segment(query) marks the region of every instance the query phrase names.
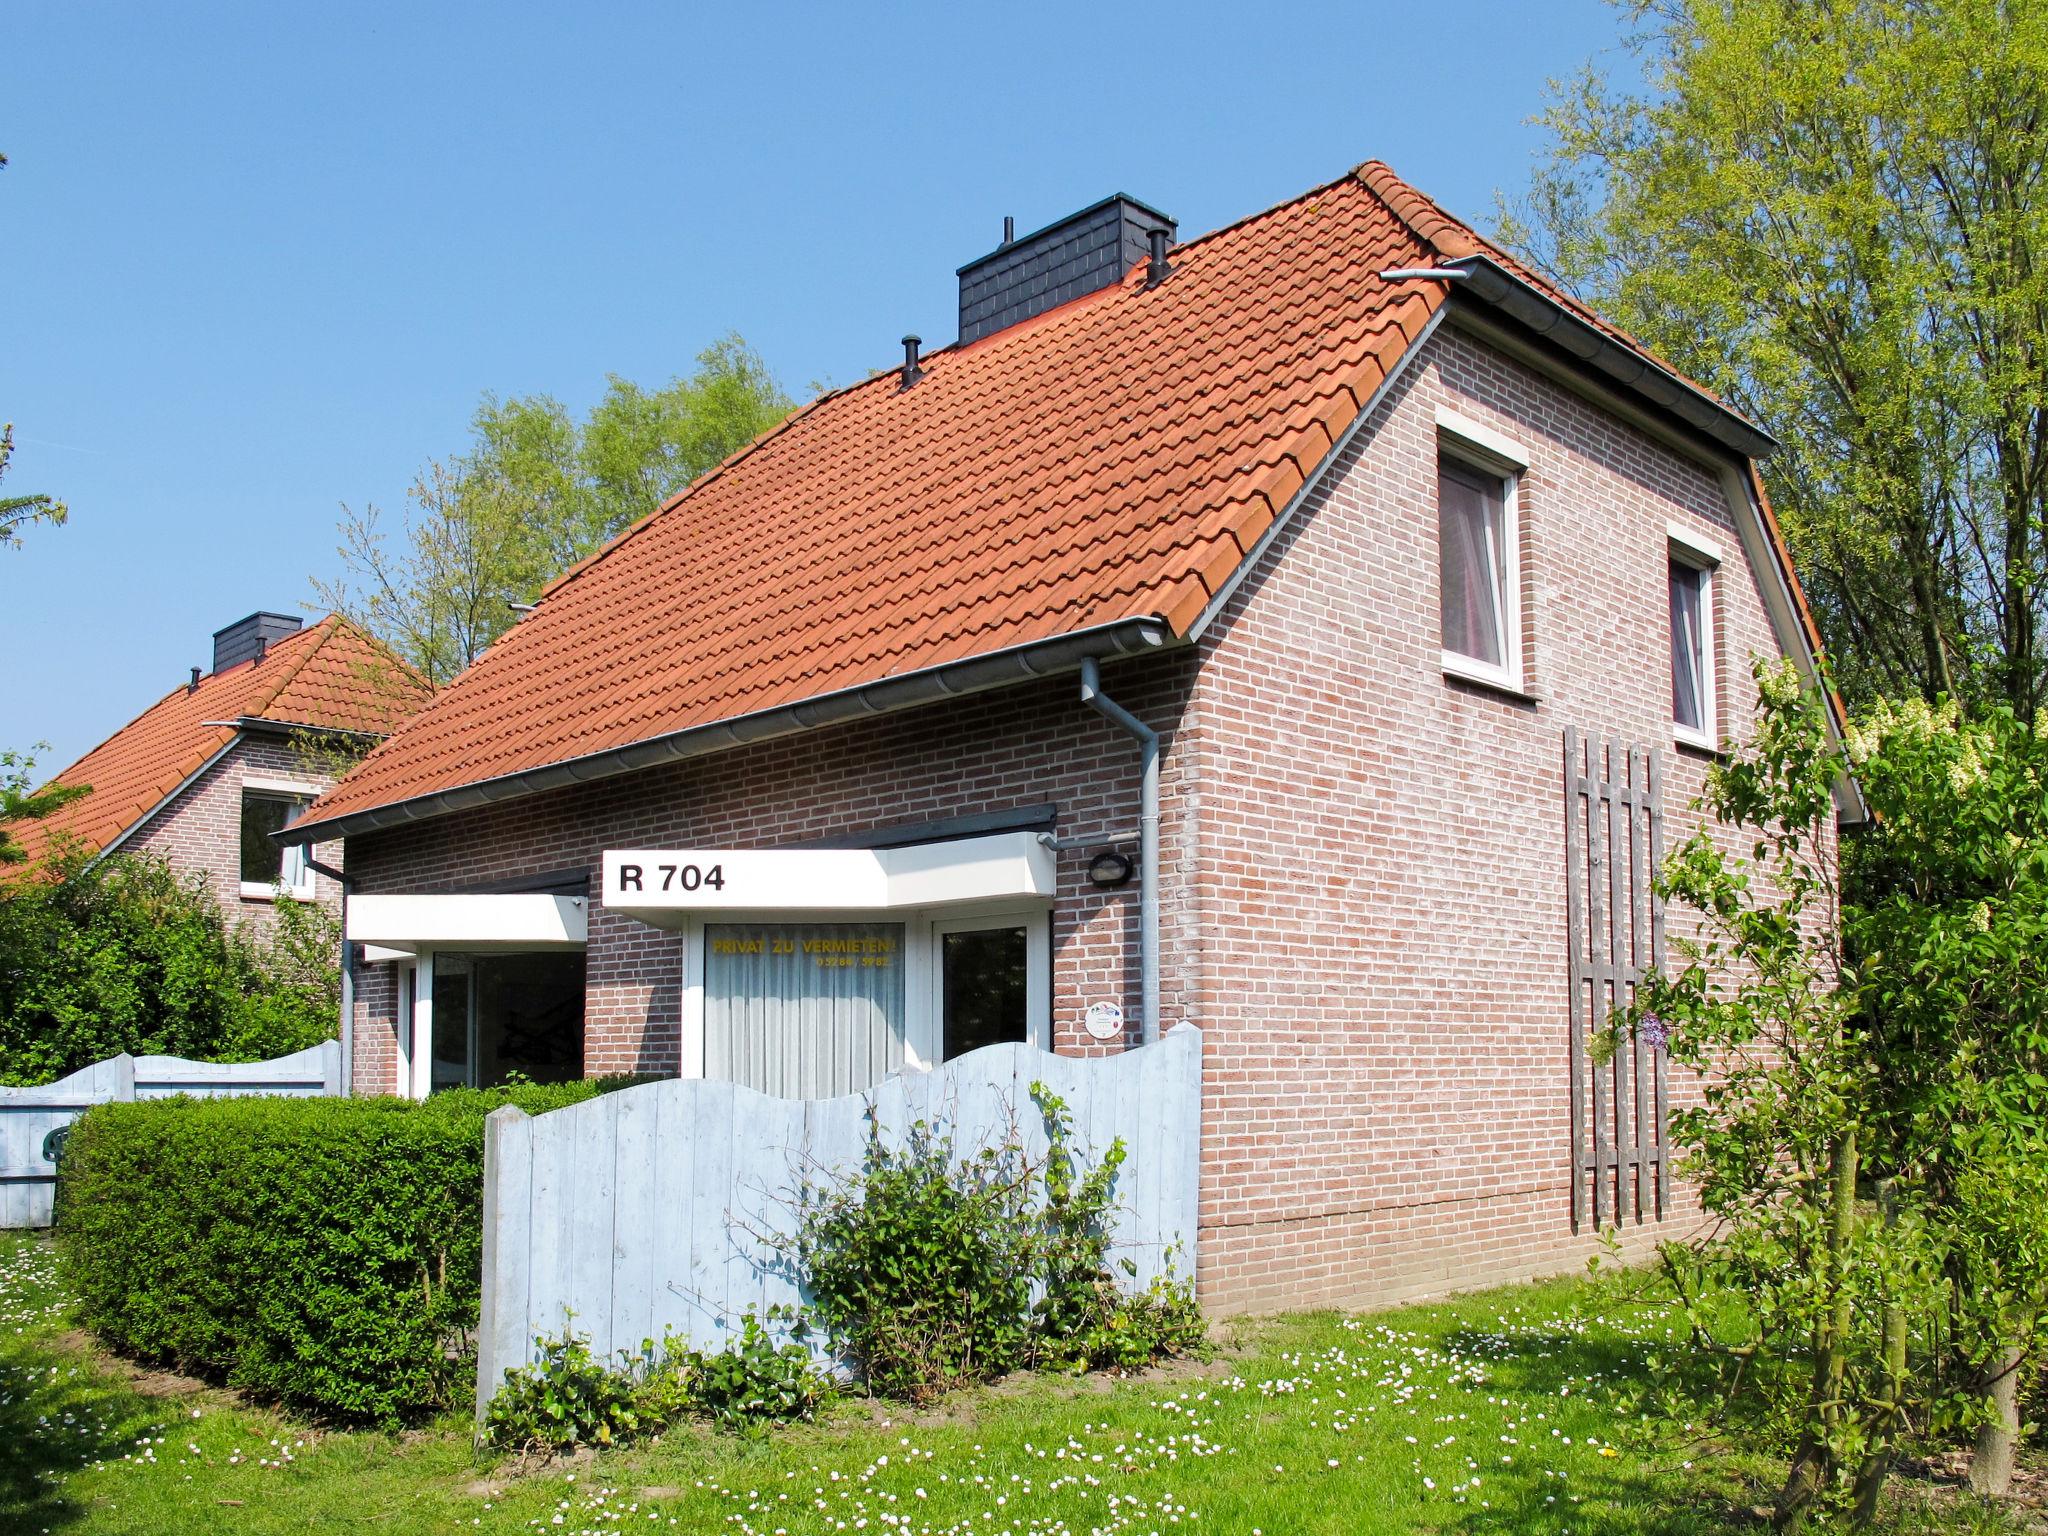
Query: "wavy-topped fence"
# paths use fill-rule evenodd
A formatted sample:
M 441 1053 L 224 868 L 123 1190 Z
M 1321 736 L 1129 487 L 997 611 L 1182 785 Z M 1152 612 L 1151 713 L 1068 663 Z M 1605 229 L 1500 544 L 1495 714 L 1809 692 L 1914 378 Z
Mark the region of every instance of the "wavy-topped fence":
M 801 1184 L 860 1169 L 871 1107 L 882 1136 L 898 1145 L 919 1121 L 950 1137 L 959 1152 L 1015 1140 L 1035 1157 L 1045 1150 L 1044 1127 L 1029 1090 L 1037 1082 L 1068 1103 L 1076 1149 L 1091 1165 L 1120 1137 L 1128 1154 L 1116 1181 L 1115 1256 L 1132 1261 L 1140 1287 L 1172 1263 L 1178 1274 L 1193 1275 L 1200 1137 L 1202 1036 L 1183 1025 L 1152 1046 L 1096 1059 L 1055 1056 L 1026 1045 L 987 1046 L 930 1072 L 893 1075 L 865 1093 L 824 1100 L 781 1099 L 730 1083 L 680 1079 L 642 1085 L 532 1118 L 509 1106 L 491 1114 L 487 1131 L 482 1310 L 479 1333 L 478 1413 L 510 1369 L 530 1361 L 534 1338 L 572 1329 L 603 1356 L 672 1333 L 693 1347 L 719 1349 L 746 1313 L 802 1301 L 796 1280 L 775 1245 L 793 1229 L 793 1195 Z
M 134 1057 L 124 1053 L 91 1065 L 52 1084 L 0 1089 L 0 1228 L 33 1228 L 51 1225 L 57 1154 L 65 1131 L 84 1110 L 100 1103 L 175 1096 L 214 1097 L 278 1094 L 293 1096 L 333 1095 L 339 1092 L 340 1046 L 334 1040 L 300 1052 L 255 1063 L 209 1063 L 162 1055 Z

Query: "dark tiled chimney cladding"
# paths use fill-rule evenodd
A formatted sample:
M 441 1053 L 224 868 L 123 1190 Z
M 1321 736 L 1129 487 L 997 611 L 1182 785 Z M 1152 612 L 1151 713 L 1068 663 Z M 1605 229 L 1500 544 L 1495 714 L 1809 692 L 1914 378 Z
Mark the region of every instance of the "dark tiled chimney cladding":
M 212 671 L 218 673 L 245 661 L 261 659 L 269 645 L 299 631 L 304 621 L 297 615 L 260 611 L 215 632 L 213 639 L 214 646 Z
M 1171 218 L 1120 193 L 1021 238 L 1007 239 L 997 250 L 958 269 L 960 342 L 972 341 L 1120 280 L 1137 263 L 1148 258 L 1152 231 L 1162 229 L 1171 243 L 1177 226 Z

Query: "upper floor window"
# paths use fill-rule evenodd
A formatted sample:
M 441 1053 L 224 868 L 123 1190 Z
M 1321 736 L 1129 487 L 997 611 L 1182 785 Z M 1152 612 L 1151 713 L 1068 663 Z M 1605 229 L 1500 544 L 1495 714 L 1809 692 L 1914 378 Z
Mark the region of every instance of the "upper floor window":
M 1528 460 L 1520 447 L 1477 423 L 1440 410 L 1437 417 L 1441 440 L 1438 464 L 1440 610 L 1443 665 L 1447 672 L 1520 691 L 1522 687 L 1518 503 L 1519 473 Z
M 1715 654 L 1713 584 L 1719 553 L 1703 541 L 1673 529 L 1668 562 L 1668 606 L 1670 641 L 1672 713 L 1674 736 L 1679 741 L 1711 750 L 1717 746 L 1718 705 Z
M 280 894 L 305 899 L 313 895 L 312 872 L 307 864 L 308 850 L 302 846 L 280 848 L 270 837 L 295 821 L 312 799 L 311 794 L 284 788 L 245 787 L 242 798 L 240 834 L 240 871 L 241 893 L 245 898 L 264 898 Z

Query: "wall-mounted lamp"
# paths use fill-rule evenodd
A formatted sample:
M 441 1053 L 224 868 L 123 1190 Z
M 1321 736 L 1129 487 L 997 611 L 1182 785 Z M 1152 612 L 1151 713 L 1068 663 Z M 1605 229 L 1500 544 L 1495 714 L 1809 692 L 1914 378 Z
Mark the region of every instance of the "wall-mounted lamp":
M 1101 889 L 1111 889 L 1123 886 L 1131 880 L 1133 872 L 1133 864 L 1131 859 L 1120 853 L 1110 850 L 1104 850 L 1094 855 L 1088 868 L 1088 876 L 1092 884 Z

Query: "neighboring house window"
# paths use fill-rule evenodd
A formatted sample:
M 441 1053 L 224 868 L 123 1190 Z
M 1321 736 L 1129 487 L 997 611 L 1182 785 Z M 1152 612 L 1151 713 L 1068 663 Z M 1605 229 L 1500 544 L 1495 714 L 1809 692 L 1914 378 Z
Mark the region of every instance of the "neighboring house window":
M 292 790 L 244 787 L 240 839 L 240 870 L 241 894 L 246 898 L 270 898 L 281 892 L 291 897 L 310 898 L 313 894 L 312 872 L 307 865 L 307 850 L 302 846 L 281 848 L 269 839 L 297 819 L 313 796 Z
M 1480 424 L 1440 409 L 1437 416 L 1440 438 L 1438 473 L 1441 643 L 1444 669 L 1452 674 L 1522 691 L 1518 494 L 1520 473 L 1528 459 L 1523 449 Z
M 1714 623 L 1714 573 L 1719 561 L 1719 552 L 1703 541 L 1673 529 L 1668 560 L 1668 608 L 1670 643 L 1673 734 L 1679 742 L 1711 750 L 1716 747 L 1718 712 Z

